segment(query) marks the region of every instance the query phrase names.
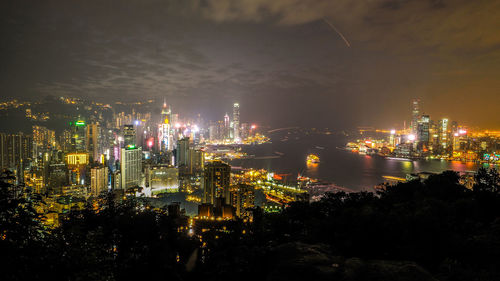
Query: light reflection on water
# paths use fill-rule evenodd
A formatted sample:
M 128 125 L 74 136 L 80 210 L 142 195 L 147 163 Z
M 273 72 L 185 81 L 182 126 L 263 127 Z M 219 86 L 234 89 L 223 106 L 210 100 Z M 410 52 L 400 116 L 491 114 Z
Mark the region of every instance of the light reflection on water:
M 306 169 L 305 173 L 310 177 L 314 178 L 318 178 L 319 176 L 319 172 L 318 174 L 319 168 L 320 163 L 311 163 L 307 162 L 306 165 Z
M 250 155 L 265 156 L 276 155 L 276 152 L 285 153 L 280 158 L 270 159 L 241 159 L 232 161 L 232 165 L 256 168 L 262 168 L 280 173 L 286 173 L 299 174 L 331 182 L 357 191 L 364 190 L 372 190 L 373 186 L 384 182 L 383 176 L 392 176 L 405 178 L 408 173 L 429 172 L 439 173 L 448 170 L 454 170 L 460 172 L 475 171 L 479 168 L 478 164 L 471 163 L 451 162 L 440 160 L 429 160 L 405 161 L 389 159 L 378 156 L 361 155 L 336 148 L 344 146 L 345 140 L 338 136 L 326 136 L 302 138 L 285 142 L 278 141 L 260 146 L 252 146 L 245 149 Z M 320 164 L 306 163 L 306 156 L 311 153 L 317 154 L 320 158 Z M 318 150 L 317 145 L 325 148 Z

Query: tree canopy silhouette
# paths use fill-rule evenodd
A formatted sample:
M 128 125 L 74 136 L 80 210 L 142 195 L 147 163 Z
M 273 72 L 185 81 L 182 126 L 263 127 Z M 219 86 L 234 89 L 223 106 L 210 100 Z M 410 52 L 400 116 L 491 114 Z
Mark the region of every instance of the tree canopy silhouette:
M 19 188 L 13 185 L 11 175 L 3 174 L 0 186 L 0 261 L 4 268 L 0 273 L 0 280 L 127 280 L 131 279 L 216 280 L 232 279 L 245 280 L 256 279 L 283 280 L 311 278 L 321 280 L 500 280 L 500 211 L 499 176 L 496 170 L 479 169 L 473 191 L 460 185 L 458 174 L 450 171 L 431 176 L 425 181 L 412 181 L 387 187 L 383 192 L 329 193 L 317 202 L 295 202 L 280 213 L 264 213 L 258 207 L 254 212 L 254 222 L 249 226 L 238 220 L 228 225 L 226 231 L 214 233 L 207 232 L 203 234 L 204 251 L 198 251 L 201 245 L 199 239 L 177 231 L 185 222 L 167 214 L 166 210 L 151 208 L 144 199 L 131 196 L 123 201 L 117 200 L 113 194 L 105 194 L 81 211 L 72 211 L 62 222 L 60 227 L 49 229 L 40 223 L 40 217 L 34 210 L 35 201 L 27 190 L 19 197 Z

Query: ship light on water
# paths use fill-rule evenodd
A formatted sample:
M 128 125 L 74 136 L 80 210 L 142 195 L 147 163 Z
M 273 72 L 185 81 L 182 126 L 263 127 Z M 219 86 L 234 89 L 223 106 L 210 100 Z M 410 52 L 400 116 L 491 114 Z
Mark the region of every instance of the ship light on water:
M 318 156 L 314 154 L 309 154 L 307 157 L 306 162 L 310 164 L 315 164 L 320 162 L 320 160 Z

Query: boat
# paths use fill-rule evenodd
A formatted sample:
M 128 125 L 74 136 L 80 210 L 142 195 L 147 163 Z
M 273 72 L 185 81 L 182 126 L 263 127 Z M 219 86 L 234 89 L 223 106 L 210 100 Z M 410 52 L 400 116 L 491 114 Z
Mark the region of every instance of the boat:
M 320 162 L 320 160 L 318 156 L 314 154 L 309 154 L 306 159 L 307 163 L 309 163 L 316 164 Z

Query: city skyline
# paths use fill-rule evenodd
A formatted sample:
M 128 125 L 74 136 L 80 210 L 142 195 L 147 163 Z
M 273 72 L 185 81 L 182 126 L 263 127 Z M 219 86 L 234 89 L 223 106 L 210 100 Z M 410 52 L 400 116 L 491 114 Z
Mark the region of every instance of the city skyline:
M 0 280 L 199 280 L 436 281 L 500 280 L 500 113 L 500 0 L 17 0 L 0 2 L 0 265 Z
M 1 110 L 17 109 L 26 110 L 26 117 L 32 118 L 31 122 L 38 121 L 33 124 L 42 124 L 50 119 L 51 113 L 49 108 L 45 108 L 46 112 L 33 112 L 31 107 L 36 106 L 40 107 L 46 102 L 48 97 L 49 103 L 56 101 L 74 105 L 81 110 L 89 106 L 98 108 L 103 106 L 111 109 L 117 107 L 124 113 L 130 114 L 135 112 L 157 116 L 163 116 L 167 112 L 163 112 L 167 103 L 164 97 L 161 104 L 159 99 L 153 99 L 137 101 L 123 101 L 117 100 L 106 104 L 85 98 L 77 97 L 66 97 L 62 96 L 58 98 L 51 96 L 37 99 L 28 99 L 20 100 L 17 98 L 11 98 L 0 102 Z M 399 130 L 412 129 L 416 123 L 419 116 L 432 116 L 434 120 L 448 119 L 451 121 L 459 121 L 461 125 L 468 127 L 473 130 L 481 130 L 498 131 L 500 128 L 480 126 L 468 120 L 448 118 L 453 115 L 442 112 L 434 114 L 429 114 L 428 107 L 432 103 L 420 98 L 412 97 L 407 103 L 405 114 L 393 120 L 385 120 L 380 123 L 389 125 L 367 124 L 362 123 L 350 126 L 333 127 L 323 126 L 317 126 L 318 124 L 306 124 L 306 126 L 295 126 L 298 127 L 325 128 L 335 130 L 354 130 L 366 128 L 373 128 L 379 130 Z M 233 102 L 226 100 L 221 104 L 228 104 L 216 111 L 214 110 L 209 114 L 203 116 L 200 112 L 204 110 L 200 108 L 189 111 L 185 111 L 168 102 L 168 110 L 170 111 L 175 108 L 177 119 L 180 113 L 187 118 L 201 118 L 206 121 L 215 121 L 225 118 L 223 114 L 233 117 L 236 111 L 238 116 L 240 115 L 239 102 Z M 266 120 L 257 121 L 259 117 L 251 122 L 269 128 L 286 127 L 294 124 L 281 123 L 277 124 Z M 244 115 L 251 116 L 252 109 L 245 106 L 243 108 Z M 14 132 L 23 132 L 23 130 L 3 128 L 3 130 Z M 415 115 L 414 101 L 418 101 L 417 115 Z M 82 110 L 79 114 L 92 114 Z M 400 107 L 405 108 L 402 104 Z M 5 116 L 9 116 L 8 112 Z M 133 125 L 132 122 L 128 125 Z
M 497 27 L 500 20 L 495 16 L 500 9 L 499 1 L 372 1 L 349 5 L 349 1 L 313 1 L 308 5 L 295 1 L 251 1 L 130 1 L 100 5 L 98 0 L 72 4 L 60 0 L 48 2 L 40 1 L 36 4 L 21 1 L 16 5 L 3 5 L 1 26 L 4 44 L 0 47 L 3 64 L 0 77 L 3 88 L 1 97 L 31 98 L 45 95 L 83 97 L 108 102 L 118 99 L 125 101 L 146 98 L 166 99 L 184 112 L 198 112 L 210 117 L 235 102 L 245 104 L 248 111 L 241 113 L 258 122 L 266 121 L 275 126 L 290 125 L 328 127 L 342 129 L 359 126 L 394 127 L 393 120 L 407 119 L 406 101 L 414 97 L 426 100 L 426 113 L 436 117 L 444 113 L 451 120 L 463 120 L 474 126 L 498 129 L 500 118 L 491 106 L 500 103 L 498 75 L 500 71 Z

